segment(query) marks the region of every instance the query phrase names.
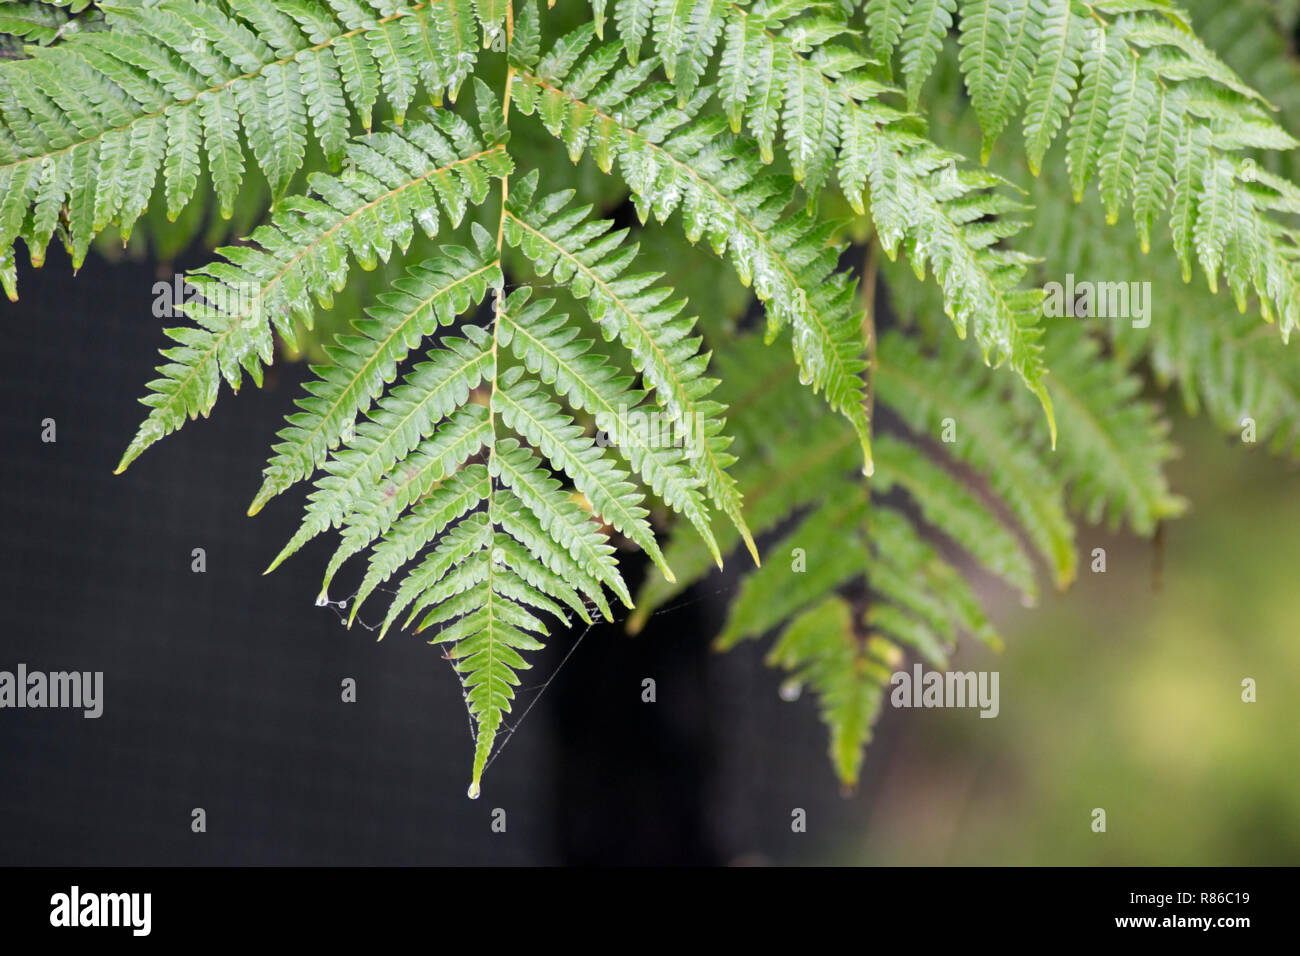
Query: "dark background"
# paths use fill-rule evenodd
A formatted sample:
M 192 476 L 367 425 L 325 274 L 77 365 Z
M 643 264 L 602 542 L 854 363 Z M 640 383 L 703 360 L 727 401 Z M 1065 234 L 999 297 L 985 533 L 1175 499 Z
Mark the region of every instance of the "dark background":
M 263 390 L 224 391 L 210 420 L 194 422 L 148 451 L 120 477 L 111 473 L 146 410 L 138 404 L 165 342 L 152 310 L 153 267 L 91 258 L 75 278 L 65 256 L 54 250 L 44 270 L 20 267 L 21 302 L 3 305 L 0 395 L 4 514 L 0 550 L 0 669 L 104 671 L 104 714 L 96 721 L 69 710 L 0 710 L 0 864 L 60 865 L 211 864 L 717 863 L 814 860 L 834 856 L 838 835 L 861 830 L 893 736 L 887 714 L 878 730 L 858 796 L 840 796 L 812 698 L 783 703 L 758 643 L 718 656 L 707 649 L 733 582 L 718 575 L 657 616 L 635 640 L 616 625 L 556 636 L 523 679 L 516 719 L 549 678 L 555 678 L 487 774 L 480 800 L 466 799 L 473 746 L 457 680 L 438 649 L 396 631 L 379 643 L 363 628 L 344 629 L 337 610 L 312 603 L 333 542 L 325 535 L 268 577 L 260 573 L 296 527 L 303 501 L 302 487 L 277 499 L 254 519 L 245 516 L 271 445 L 306 370 L 303 365 L 276 365 Z M 790 832 L 794 807 L 808 810 L 808 833 Z M 357 680 L 357 703 L 340 701 L 341 680 Z M 657 680 L 657 703 L 640 701 L 645 676 Z M 191 832 L 191 810 L 207 812 L 207 833 Z M 507 832 L 491 832 L 492 810 L 506 809 Z M 45 417 L 57 422 L 57 443 L 40 441 Z M 206 574 L 190 570 L 195 547 L 206 549 Z

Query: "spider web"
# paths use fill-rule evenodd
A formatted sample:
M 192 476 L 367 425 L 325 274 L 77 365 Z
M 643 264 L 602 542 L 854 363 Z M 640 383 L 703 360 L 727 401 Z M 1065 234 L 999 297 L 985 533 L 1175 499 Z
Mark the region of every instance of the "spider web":
M 609 621 L 596 619 L 585 625 L 559 662 L 542 683 L 517 687 L 517 694 L 536 690 L 519 717 L 512 722 L 503 717 L 501 723 L 503 730 L 484 768 L 484 774 L 498 758 L 530 713 L 590 632 L 600 626 L 614 627 L 624 623 L 631 615 L 624 613 Z M 735 584 L 709 590 L 695 596 L 658 609 L 650 614 L 651 618 L 680 611 L 706 600 L 735 591 Z M 440 656 L 448 662 L 450 670 L 460 685 L 471 743 L 477 740 L 476 728 L 468 707 L 468 690 L 463 676 L 457 669 L 447 651 Z M 347 608 L 358 591 L 336 601 L 326 599 L 323 605 L 333 611 L 341 624 L 347 626 Z M 353 622 L 372 633 L 380 629 L 381 623 L 368 624 L 359 614 Z M 593 602 L 584 596 L 583 603 L 595 619 L 598 611 Z M 396 589 L 379 586 L 374 591 L 397 595 Z

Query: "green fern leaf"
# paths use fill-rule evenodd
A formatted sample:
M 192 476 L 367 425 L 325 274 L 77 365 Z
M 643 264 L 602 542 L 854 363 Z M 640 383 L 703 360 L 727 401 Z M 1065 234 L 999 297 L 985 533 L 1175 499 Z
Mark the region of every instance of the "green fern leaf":
M 491 443 L 492 431 L 486 407 L 472 403 L 461 406 L 438 424 L 432 411 L 435 407 L 425 380 L 441 383 L 443 370 L 430 363 L 431 368 L 419 368 L 369 413 L 370 420 L 358 426 L 356 440 L 326 463 L 307 507 L 307 513 L 298 532 L 267 569 L 268 573 L 303 544 L 336 521 L 342 524 L 341 541 L 327 567 L 320 592 L 326 599 L 331 581 L 344 562 L 386 534 L 403 512 L 432 494 L 472 456 Z M 425 437 L 403 457 L 403 450 L 412 448 L 412 431 Z M 359 592 L 353 603 L 353 616 L 365 594 Z M 489 378 L 494 370 L 487 366 L 478 373 Z M 454 354 L 459 343 L 443 340 Z M 436 390 L 446 395 L 445 385 Z M 454 376 L 464 374 L 453 367 Z
M 341 288 L 347 276 L 349 253 L 369 268 L 396 243 L 404 246 L 413 234 L 412 220 L 431 236 L 439 229 L 435 191 L 457 220 L 466 197 L 482 199 L 488 187 L 487 175 L 504 175 L 510 167 L 501 144 L 484 145 L 461 119 L 436 111 L 428 124 L 409 124 L 404 131 L 374 134 L 367 144 L 353 143 L 346 152 L 354 165 L 340 177 L 314 176 L 310 183 L 318 198 L 300 198 L 286 205 L 266 228 L 254 235 L 259 247 L 226 249 L 227 259 L 191 274 L 188 280 L 200 290 L 205 301 L 189 306 L 199 326 L 168 333 L 182 346 L 164 353 L 169 360 L 145 401 L 153 410 L 117 466 L 120 472 L 149 445 L 181 426 L 187 416 L 207 415 L 216 399 L 219 376 L 237 390 L 243 369 L 260 382 L 261 363 L 270 361 L 272 344 L 267 318 L 288 338 L 294 334 L 289 318 L 295 314 L 310 327 L 313 295 L 328 303 L 331 290 Z M 260 492 L 254 510 L 293 479 L 289 468 Z M 308 458 L 315 462 L 330 440 L 316 441 Z
M 315 471 L 328 453 L 353 426 L 357 415 L 381 393 L 411 349 L 481 301 L 489 288 L 499 286 L 503 281 L 498 260 L 490 258 L 491 242 L 485 233 L 476 252 L 444 245 L 440 258 L 417 267 L 371 310 L 367 320 L 354 323 L 355 334 L 340 337 L 326 350 L 332 364 L 315 369 L 320 377 L 307 386 L 308 396 L 297 402 L 301 411 L 290 416 L 290 427 L 281 432 L 263 482 L 248 511 L 257 513 L 269 499 Z M 444 377 L 439 385 L 449 389 L 443 401 L 450 407 L 462 402 L 481 373 L 476 356 L 464 374 L 476 373 L 473 378 Z M 426 396 L 441 395 L 440 390 L 430 390 Z
M 778 216 L 792 197 L 789 183 L 764 173 L 756 159 L 745 156 L 744 142 L 728 140 L 718 121 L 691 122 L 698 105 L 682 109 L 664 105 L 669 93 L 662 85 L 650 85 L 620 118 L 608 112 L 639 75 L 623 67 L 595 87 L 587 100 L 569 92 L 563 73 L 547 79 L 524 72 L 517 101 L 523 113 L 550 109 L 543 117 L 549 129 L 570 144 L 588 145 L 596 155 L 619 159 L 622 174 L 635 194 L 643 220 L 650 214 L 663 221 L 680 206 L 689 240 L 707 237 L 715 251 L 728 253 L 741 278 L 767 304 L 771 336 L 788 324 L 806 381 L 825 394 L 830 405 L 853 421 L 861 438 L 866 466 L 870 469 L 869 430 L 864 407 L 859 317 L 853 309 L 853 285 L 834 271 L 837 252 L 811 215 Z
M 1067 158 L 1075 201 L 1079 202 L 1098 162 L 1108 118 L 1108 94 L 1119 78 L 1121 49 L 1104 26 L 1090 23 L 1082 57 L 1082 80 L 1067 136 Z
M 810 602 L 863 573 L 868 563 L 866 540 L 862 533 L 869 509 L 865 491 L 859 488 L 855 494 L 836 500 L 830 507 L 816 509 L 795 528 L 772 547 L 775 554 L 789 555 L 796 549 L 811 550 L 806 570 L 793 574 L 788 561 L 771 561 L 746 577 L 739 593 L 732 604 L 726 625 L 717 637 L 715 645 L 718 650 L 728 650 L 740 640 L 759 636 L 787 619 Z M 838 535 L 837 546 L 828 549 L 824 543 Z
M 532 202 L 536 179 L 530 176 L 512 195 L 503 220 L 507 240 L 530 257 L 541 275 L 550 275 L 587 303 L 593 319 L 600 324 L 607 341 L 617 337 L 630 352 L 635 366 L 671 419 L 684 423 L 689 459 L 712 500 L 740 529 L 757 561 L 757 553 L 741 516 L 740 497 L 725 469 L 733 460 L 726 450 L 729 441 L 720 435 L 724 407 L 706 398 L 717 382 L 704 376 L 709 356 L 699 353 L 700 339 L 691 335 L 693 320 L 681 314 L 684 303 L 667 301 L 670 291 L 652 286 L 656 276 L 626 274 L 635 256 L 635 246 L 622 246 L 623 232 L 610 232 L 608 223 L 587 221 L 587 209 L 564 210 L 570 196 L 560 193 Z
M 48 44 L 61 34 L 62 29 L 70 22 L 67 12 L 58 7 L 38 2 L 9 2 L 0 7 L 0 33 L 24 38 L 33 43 Z
M 1155 108 L 1157 93 L 1154 81 L 1138 68 L 1138 61 L 1134 58 L 1113 92 L 1115 98 L 1102 140 L 1098 166 L 1099 186 L 1109 225 L 1118 221 L 1121 205 L 1134 184 L 1145 146 L 1145 139 L 1151 115 Z
M 907 93 L 908 109 L 915 109 L 918 104 L 922 86 L 932 71 L 944 38 L 952 26 L 958 0 L 914 0 L 901 36 L 900 60 Z
M 1011 212 L 1019 207 L 994 194 L 980 191 L 999 182 L 956 170 L 952 155 L 912 143 L 907 139 L 881 135 L 870 146 L 866 160 L 873 196 L 872 212 L 883 249 L 892 256 L 900 243 L 904 243 L 917 276 L 922 276 L 928 264 L 945 293 L 946 308 L 962 337 L 970 323 L 987 362 L 995 355 L 1009 364 L 1043 405 L 1055 443 L 1055 427 L 1050 399 L 1043 384 L 1045 367 L 1037 340 L 1042 334 L 1036 326 L 1041 316 L 1041 295 L 1016 288 L 1028 262 L 1024 256 L 991 247 L 997 236 L 965 228 L 969 221 L 983 215 Z
M 819 696 L 822 721 L 830 731 L 829 756 L 842 786 L 850 790 L 858 780 L 871 727 L 883 703 L 882 685 L 888 681 L 891 671 L 889 646 L 881 640 L 864 640 L 855 632 L 850 605 L 837 598 L 830 598 L 793 619 L 767 656 L 768 665 L 784 667 L 795 686 L 809 685 Z
M 0 62 L 0 136 L 17 145 L 6 165 L 22 181 L 41 176 L 44 188 L 28 195 L 36 221 L 23 235 L 35 265 L 43 261 L 50 207 L 66 203 L 71 213 L 68 246 L 78 267 L 93 236 L 113 221 L 128 236 L 160 167 L 165 175 L 167 211 L 173 220 L 195 192 L 201 157 L 205 157 L 224 217 L 229 218 L 245 174 L 244 139 L 277 199 L 286 195 L 314 137 L 332 163 L 340 158 L 349 127 L 344 94 L 367 129 L 382 88 L 400 123 L 421 79 L 436 96 L 446 87 L 453 95 L 474 66 L 475 27 L 465 0 L 386 4 L 368 9 L 342 1 L 330 7 L 301 0 L 279 0 L 274 4 L 204 0 L 124 1 L 103 6 L 105 31 L 77 32 L 27 58 Z M 160 123 L 166 128 L 165 150 L 155 145 Z M 52 162 L 58 175 L 45 175 Z
M 1175 180 L 1170 222 L 1174 245 L 1181 263 L 1183 282 L 1189 281 L 1192 273 L 1191 259 L 1197 218 L 1197 200 L 1203 176 L 1209 162 L 1208 133 L 1202 128 L 1190 125 L 1180 134 L 1175 153 Z
M 642 505 L 642 497 L 627 479 L 627 473 L 602 453 L 593 440 L 552 402 L 543 395 L 537 381 L 504 381 L 493 394 L 493 409 L 505 425 L 513 429 L 544 455 L 548 461 L 568 475 L 576 490 L 585 496 L 592 508 L 614 528 L 631 539 L 651 557 L 670 581 L 675 576 L 664 560 L 646 517 L 648 513 Z
M 863 7 L 871 46 L 877 59 L 883 64 L 889 64 L 894 50 L 904 32 L 904 23 L 910 7 L 914 6 L 911 0 L 867 0 Z
M 620 375 L 616 368 L 591 351 L 592 340 L 579 338 L 579 332 L 567 322 L 567 316 L 548 316 L 551 303 L 543 301 L 498 318 L 498 340 L 502 347 L 509 347 L 529 370 L 565 397 L 573 407 L 591 412 L 598 427 L 648 485 L 664 502 L 689 520 L 720 566 L 721 556 L 709 523 L 708 512 L 699 489 L 702 480 L 694 474 L 684 455 L 686 448 L 663 442 L 657 428 L 652 427 L 658 409 L 645 392 L 631 388 L 632 378 Z
M 961 63 L 970 95 L 984 133 L 981 154 L 982 162 L 987 163 L 995 140 L 1010 121 L 1029 85 L 1039 46 L 1042 15 L 1042 7 L 1032 0 L 975 0 L 964 5 L 961 23 Z
M 614 18 L 619 35 L 622 37 L 629 62 L 634 65 L 638 62 L 642 46 L 655 16 L 658 4 L 656 0 L 615 0 L 615 13 Z
M 1079 60 L 1085 41 L 1084 21 L 1075 11 L 1072 0 L 1038 0 L 1041 4 L 1042 25 L 1039 53 L 1027 92 L 1023 131 L 1030 168 L 1034 175 L 1039 175 L 1043 158 L 1062 125 L 1076 89 L 1079 73 Z
M 654 24 L 657 51 L 668 79 L 674 83 L 680 103 L 685 103 L 693 95 L 708 64 L 724 24 L 724 15 L 730 7 L 729 0 L 659 0 L 656 7 Z
M 959 482 L 913 447 L 883 435 L 877 438 L 881 463 L 873 482 L 882 492 L 896 486 L 906 491 L 916 502 L 926 520 L 940 529 L 988 569 L 1031 598 L 1036 597 L 1037 589 L 1033 567 L 1016 537 L 994 517 L 985 511 Z
M 877 399 L 900 413 L 914 432 L 926 437 L 940 434 L 944 418 L 956 423 L 955 440 L 943 448 L 978 470 L 1017 520 L 1052 571 L 1057 586 L 1064 589 L 1076 575 L 1076 558 L 1072 526 L 1055 476 L 1034 451 L 1028 432 L 1011 413 L 995 386 L 965 354 L 944 343 L 936 355 L 923 355 L 912 341 L 893 335 L 883 338 L 878 354 Z
M 1154 221 L 1166 208 L 1176 175 L 1177 141 L 1180 122 L 1180 104 L 1162 89 L 1151 112 L 1144 138 L 1145 143 L 1140 163 L 1135 175 L 1133 210 L 1135 224 L 1143 253 L 1149 252 L 1151 245 L 1151 232 Z

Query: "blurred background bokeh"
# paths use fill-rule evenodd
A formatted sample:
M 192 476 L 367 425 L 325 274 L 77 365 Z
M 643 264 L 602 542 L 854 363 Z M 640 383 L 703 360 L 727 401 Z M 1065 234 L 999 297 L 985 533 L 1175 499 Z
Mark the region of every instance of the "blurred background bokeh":
M 1095 533 L 1081 536 L 1082 554 L 1105 548 L 1107 573 L 1085 571 L 1067 594 L 1047 596 L 1033 611 L 1004 604 L 997 615 L 1009 641 L 1001 656 L 976 649 L 958 657 L 957 667 L 1000 670 L 1001 714 L 992 721 L 954 710 L 886 711 L 883 719 L 894 746 L 870 756 L 866 775 L 880 781 L 861 844 L 836 855 L 839 859 L 889 863 L 1156 864 L 1295 864 L 1300 858 L 1300 595 L 1293 581 L 1300 550 L 1296 469 L 1240 441 L 1219 438 L 1202 424 L 1182 420 L 1175 431 L 1184 455 L 1171 469 L 1174 488 L 1196 503 L 1188 516 L 1166 526 L 1159 545 Z M 1107 833 L 1091 832 L 1091 811 L 1099 806 L 1107 812 Z M 1257 681 L 1257 702 L 1242 702 L 1244 678 Z

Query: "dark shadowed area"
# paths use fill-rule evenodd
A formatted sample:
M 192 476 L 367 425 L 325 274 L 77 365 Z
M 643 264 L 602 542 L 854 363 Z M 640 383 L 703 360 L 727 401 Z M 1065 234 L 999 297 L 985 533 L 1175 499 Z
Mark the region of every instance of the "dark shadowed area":
M 0 409 L 6 513 L 0 547 L 0 587 L 5 609 L 0 669 L 103 671 L 105 686 L 102 718 L 64 710 L 0 710 L 0 864 L 205 864 L 698 863 L 818 858 L 864 824 L 872 773 L 857 799 L 842 800 L 830 770 L 813 700 L 784 704 L 757 644 L 721 657 L 709 651 L 728 581 L 715 577 L 631 639 L 616 625 L 556 638 L 525 677 L 515 717 L 552 681 L 488 772 L 481 800 L 465 798 L 473 748 L 458 683 L 440 650 L 399 632 L 379 643 L 360 625 L 344 629 L 336 611 L 312 604 L 332 544 L 323 537 L 268 577 L 260 573 L 290 535 L 301 513 L 302 490 L 288 493 L 253 519 L 245 516 L 268 451 L 306 371 L 300 364 L 275 367 L 266 388 L 223 397 L 209 420 L 189 424 L 116 477 L 111 473 L 145 411 L 137 402 L 165 343 L 151 308 L 155 275 L 146 264 L 111 265 L 93 255 L 76 278 L 60 253 L 43 270 L 20 269 L 21 302 L 6 306 Z M 790 833 L 794 807 L 809 810 L 809 833 Z M 191 832 L 193 809 L 206 810 L 207 833 Z M 55 419 L 57 442 L 41 442 L 42 420 Z M 642 703 L 642 680 L 656 680 L 657 702 Z M 506 810 L 506 833 L 491 831 L 493 808 Z M 356 679 L 357 702 L 342 702 L 342 681 Z M 191 571 L 194 548 L 205 549 L 206 572 Z M 877 739 L 874 758 L 884 758 L 889 741 Z M 332 597 L 342 597 L 350 579 L 335 584 Z
M 302 365 L 278 364 L 264 389 L 223 397 L 210 420 L 191 424 L 146 453 L 121 477 L 111 473 L 144 411 L 137 403 L 162 345 L 150 267 L 91 259 L 75 279 L 61 254 L 43 271 L 21 270 L 22 301 L 7 306 L 0 393 L 5 519 L 0 544 L 0 669 L 103 671 L 104 716 L 89 720 L 72 711 L 0 709 L 0 864 L 684 864 L 790 862 L 1241 864 L 1294 861 L 1300 853 L 1300 794 L 1293 779 L 1300 742 L 1300 643 L 1294 638 L 1296 541 L 1295 469 L 1250 446 L 1183 423 L 1172 481 L 1197 507 L 1165 530 L 1160 588 L 1154 587 L 1151 545 L 1087 530 L 1079 541 L 1084 569 L 1095 546 L 1107 549 L 1108 567 L 1028 611 L 996 591 L 985 594 L 1009 643 L 1004 655 L 967 647 L 955 667 L 1001 670 L 1001 714 L 992 721 L 968 711 L 884 711 L 870 748 L 858 794 L 840 796 L 813 698 L 782 702 L 778 675 L 761 662 L 767 642 L 748 642 L 722 657 L 708 650 L 736 582 L 719 574 L 655 616 L 636 639 L 614 624 L 555 637 L 524 676 L 511 735 L 476 802 L 465 798 L 473 748 L 459 685 L 441 650 L 407 634 L 375 635 L 312 603 L 332 544 L 325 535 L 267 577 L 260 573 L 297 525 L 302 488 L 245 517 L 268 450 L 306 370 Z M 1258 681 L 1257 703 L 1240 701 L 1242 678 Z M 1095 807 L 1109 813 L 1106 835 L 1089 828 Z M 807 833 L 790 831 L 795 808 L 807 811 Z M 206 811 L 207 832 L 191 832 L 193 809 Z M 342 599 L 357 578 L 340 576 L 331 596 Z M 57 442 L 41 442 L 45 418 L 56 421 Z M 206 572 L 192 572 L 193 548 L 205 549 Z M 344 679 L 356 680 L 357 702 L 342 701 Z M 655 680 L 656 702 L 642 702 L 644 679 Z M 505 810 L 506 832 L 492 832 L 495 809 Z M 383 603 L 360 614 L 372 624 Z

